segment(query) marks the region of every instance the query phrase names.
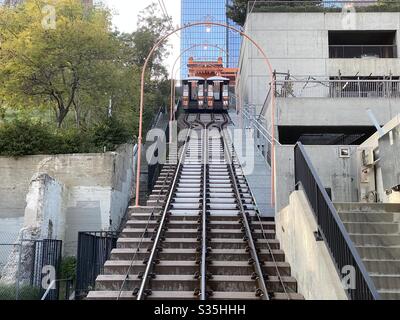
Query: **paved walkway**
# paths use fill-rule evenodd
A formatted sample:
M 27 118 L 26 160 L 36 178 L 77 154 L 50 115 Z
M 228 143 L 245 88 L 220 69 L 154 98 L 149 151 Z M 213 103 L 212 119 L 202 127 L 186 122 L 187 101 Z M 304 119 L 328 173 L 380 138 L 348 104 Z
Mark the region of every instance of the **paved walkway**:
M 255 198 L 261 214 L 263 216 L 275 216 L 275 211 L 271 204 L 271 169 L 258 148 L 255 143 L 255 139 L 251 135 L 251 131 L 244 129 L 242 132 L 235 130 L 234 136 L 242 135 L 242 139 L 238 138 L 234 139 L 234 144 L 236 152 L 239 153 L 241 146 L 243 151 L 242 154 L 245 156 L 240 159 L 239 160 L 245 169 L 245 175 L 251 190 Z M 232 131 L 239 128 L 239 118 L 235 111 L 230 111 L 229 113 L 232 123 L 228 128 Z M 254 147 L 247 148 L 246 153 L 244 152 L 245 146 L 252 142 Z M 248 142 L 240 145 L 240 140 Z M 248 166 L 246 170 L 246 164 L 249 160 Z M 245 135 L 248 136 L 246 140 L 244 139 Z

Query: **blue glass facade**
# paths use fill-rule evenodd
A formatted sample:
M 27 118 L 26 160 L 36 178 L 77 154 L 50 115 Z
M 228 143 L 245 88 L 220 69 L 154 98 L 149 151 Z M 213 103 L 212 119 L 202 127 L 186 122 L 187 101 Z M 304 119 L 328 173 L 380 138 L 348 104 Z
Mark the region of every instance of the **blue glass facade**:
M 195 60 L 210 61 L 216 61 L 219 57 L 223 57 L 224 66 L 229 67 L 237 67 L 241 42 L 241 36 L 235 32 L 224 27 L 214 26 L 207 27 L 202 25 L 186 29 L 181 32 L 181 52 L 183 52 L 181 59 L 181 78 L 187 77 L 188 72 L 187 67 L 188 58 L 192 56 Z M 234 22 L 227 18 L 226 11 L 226 7 L 230 0 L 182 0 L 181 7 L 181 24 L 184 25 L 189 23 L 209 21 L 212 22 L 218 22 L 234 26 L 240 28 Z

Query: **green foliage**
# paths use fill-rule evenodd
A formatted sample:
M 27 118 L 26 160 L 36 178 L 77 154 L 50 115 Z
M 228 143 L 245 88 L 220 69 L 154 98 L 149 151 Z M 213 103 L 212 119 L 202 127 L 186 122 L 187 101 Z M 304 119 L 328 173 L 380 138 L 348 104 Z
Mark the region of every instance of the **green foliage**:
M 60 271 L 60 275 L 61 279 L 70 279 L 75 280 L 76 276 L 76 265 L 77 261 L 75 257 L 74 256 L 70 256 L 62 259 Z
M 6 156 L 17 156 L 50 153 L 57 141 L 56 137 L 51 132 L 48 126 L 39 123 L 35 123 L 24 120 L 20 121 L 18 120 L 11 123 L 7 123 L 0 127 L 0 154 Z
M 94 145 L 87 146 L 85 136 L 107 116 L 110 99 L 113 114 L 132 135 L 137 135 L 140 75 L 146 56 L 157 41 L 171 29 L 170 18 L 164 18 L 154 3 L 139 14 L 138 27 L 136 31 L 130 34 L 122 34 L 111 29 L 111 15 L 108 9 L 97 6 L 93 8 L 84 8 L 79 0 L 25 0 L 18 8 L 0 7 L 0 84 L 0 123 L 34 117 L 36 122 L 55 122 L 62 132 L 63 140 L 59 141 L 59 150 L 86 150 Z M 146 104 L 145 127 L 148 122 L 147 115 L 154 115 L 154 111 L 167 102 L 167 93 L 158 87 L 167 79 L 167 73 L 163 63 L 168 54 L 168 45 L 164 42 L 149 61 L 145 94 Z M 56 8 L 57 17 L 55 29 L 46 29 L 41 25 L 44 15 L 41 10 L 48 3 Z M 106 147 L 113 145 L 109 138 L 106 142 Z
M 21 300 L 40 300 L 41 296 L 40 295 L 40 288 L 29 286 L 22 286 L 19 288 L 18 299 Z M 6 285 L 0 284 L 0 300 L 15 300 L 16 298 L 16 286 L 15 284 L 11 285 Z
M 122 126 L 120 122 L 112 117 L 97 125 L 93 128 L 92 139 L 93 144 L 98 148 L 106 148 L 106 150 L 115 150 L 117 146 L 123 142 L 127 142 L 129 140 L 130 136 L 127 130 Z
M 17 157 L 26 155 L 47 154 L 93 153 L 98 152 L 103 152 L 105 147 L 107 151 L 114 151 L 118 145 L 129 142 L 131 136 L 127 130 L 121 122 L 113 118 L 109 118 L 86 131 L 80 130 L 76 128 L 70 129 L 57 130 L 53 127 L 39 122 L 32 122 L 25 120 L 16 120 L 0 126 L 0 155 Z
M 333 5 L 325 6 L 322 0 L 274 0 L 269 3 L 265 2 L 256 3 L 253 7 L 254 0 L 233 0 L 231 4 L 227 6 L 227 16 L 237 23 L 242 26 L 245 24 L 249 1 L 250 3 L 250 12 L 341 12 L 342 8 L 339 4 Z M 378 0 L 377 4 L 373 4 L 366 6 L 358 6 L 355 2 L 355 8 L 356 12 L 400 12 L 400 2 L 395 0 Z

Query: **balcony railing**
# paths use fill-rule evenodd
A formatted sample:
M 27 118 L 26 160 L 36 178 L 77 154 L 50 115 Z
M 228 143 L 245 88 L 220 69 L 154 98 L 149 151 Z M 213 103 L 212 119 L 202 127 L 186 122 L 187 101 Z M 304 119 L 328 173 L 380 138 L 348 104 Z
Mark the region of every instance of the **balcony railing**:
M 268 12 L 342 12 L 344 6 L 352 6 L 356 12 L 400 12 L 400 5 L 399 1 L 385 1 L 384 3 L 372 0 L 350 1 L 279 1 L 275 1 L 252 1 L 248 2 L 248 9 L 247 13 Z
M 400 80 L 277 80 L 275 93 L 276 97 L 285 98 L 396 98 L 396 99 L 400 98 Z
M 329 45 L 329 57 L 332 58 L 397 58 L 397 45 Z

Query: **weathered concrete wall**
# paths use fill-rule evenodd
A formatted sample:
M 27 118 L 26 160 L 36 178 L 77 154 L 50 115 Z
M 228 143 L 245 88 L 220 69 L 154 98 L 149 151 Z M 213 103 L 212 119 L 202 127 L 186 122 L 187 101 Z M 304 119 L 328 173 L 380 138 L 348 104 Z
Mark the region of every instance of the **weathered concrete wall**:
M 117 151 L 98 154 L 43 155 L 14 158 L 0 157 L 0 226 L 4 220 L 17 232 L 22 227 L 26 202 L 26 196 L 31 179 L 37 173 L 46 173 L 65 187 L 63 194 L 63 198 L 65 202 L 65 231 L 64 254 L 69 255 L 75 254 L 78 231 L 105 230 L 113 230 L 117 229 L 128 204 L 133 186 L 133 145 L 123 145 Z
M 26 204 L 23 227 L 20 231 L 17 242 L 22 246 L 14 246 L 11 252 L 7 255 L 3 252 L 3 248 L 7 251 L 7 247 L 0 247 L 0 264 L 6 264 L 0 275 L 1 282 L 9 284 L 14 283 L 19 271 L 21 283 L 29 283 L 32 271 L 34 260 L 34 243 L 26 240 L 55 239 L 64 240 L 65 232 L 65 187 L 46 174 L 39 174 L 32 178 L 26 198 Z
M 359 72 L 359 76 L 400 74 L 400 59 L 329 59 L 329 50 L 328 31 L 333 30 L 337 31 L 348 30 L 349 26 L 341 13 L 305 12 L 279 13 L 275 12 L 261 13 L 256 12 L 248 15 L 245 32 L 261 46 L 269 58 L 273 70 L 280 72 L 289 72 L 293 75 L 304 76 L 312 75 L 317 76 L 337 76 L 340 72 L 342 76 L 353 76 Z M 244 103 L 255 105 L 260 108 L 263 104 L 268 91 L 267 87 L 270 80 L 269 71 L 259 51 L 247 41 L 244 41 L 241 50 L 240 65 L 240 76 L 239 91 Z M 400 31 L 400 12 L 374 12 L 372 13 L 359 13 L 355 16 L 354 25 L 354 30 L 396 30 L 398 35 Z
M 305 149 L 325 188 L 331 188 L 333 201 L 338 202 L 358 202 L 358 193 L 357 146 L 344 146 L 350 149 L 350 158 L 339 158 L 339 149 L 341 146 L 319 146 L 306 145 Z M 276 199 L 277 213 L 289 204 L 289 196 L 294 190 L 295 183 L 294 172 L 294 146 L 290 145 L 276 146 Z
M 296 278 L 298 285 L 298 291 L 303 295 L 306 300 L 347 300 L 346 294 L 334 264 L 327 248 L 323 241 L 316 241 L 314 233 L 317 229 L 317 225 L 314 216 L 303 191 L 295 191 L 290 196 L 290 204 L 285 208 L 280 211 L 276 218 L 276 223 L 277 237 L 285 254 L 286 260 L 290 263 L 292 275 Z

